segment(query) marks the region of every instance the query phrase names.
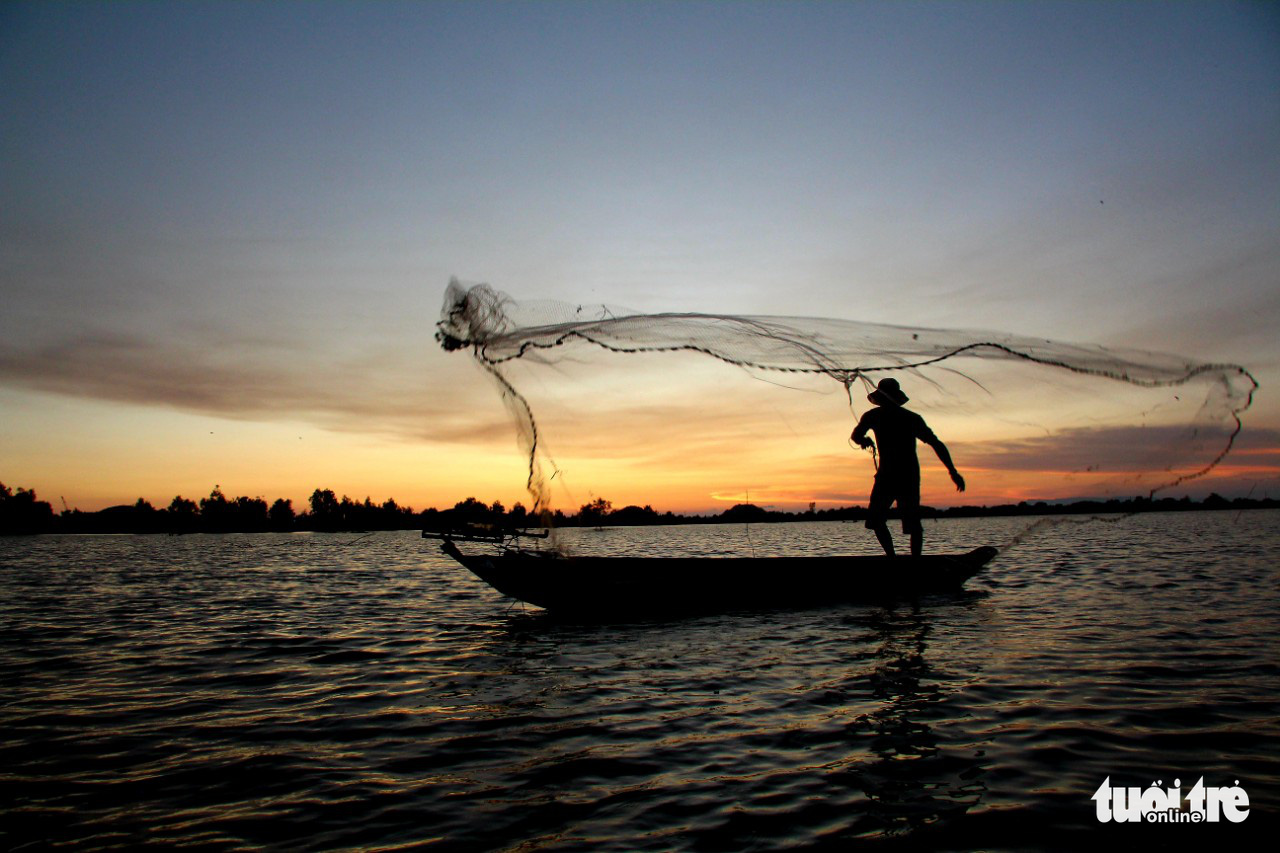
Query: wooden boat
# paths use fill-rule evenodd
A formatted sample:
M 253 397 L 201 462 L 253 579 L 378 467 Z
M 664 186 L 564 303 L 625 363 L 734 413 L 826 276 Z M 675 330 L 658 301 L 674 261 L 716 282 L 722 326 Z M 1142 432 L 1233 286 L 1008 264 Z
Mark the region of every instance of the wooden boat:
M 590 615 L 687 613 L 746 608 L 791 608 L 842 602 L 905 598 L 934 593 L 954 593 L 998 553 L 996 547 L 980 547 L 966 554 L 933 554 L 920 556 L 738 557 L 702 557 L 564 556 L 554 551 L 518 548 L 499 537 L 424 532 L 423 537 L 442 539 L 442 550 L 502 594 L 556 612 Z M 464 553 L 453 540 L 497 542 L 497 553 Z

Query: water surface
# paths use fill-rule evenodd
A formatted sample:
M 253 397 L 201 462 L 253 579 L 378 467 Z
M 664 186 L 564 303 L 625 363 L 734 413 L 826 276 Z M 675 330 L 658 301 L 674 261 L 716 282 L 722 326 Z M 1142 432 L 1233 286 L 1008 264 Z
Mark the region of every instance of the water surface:
M 796 612 L 741 612 L 679 620 L 593 625 L 562 621 L 503 599 L 413 533 L 51 537 L 0 540 L 0 782 L 6 814 L 0 846 L 111 849 L 149 843 L 211 849 L 757 850 L 822 848 L 1069 849 L 1107 839 L 1153 846 L 1244 842 L 1272 821 L 1280 795 L 1280 593 L 1280 511 L 1144 514 L 1116 524 L 1060 525 L 1039 531 L 970 581 L 963 595 L 892 604 L 839 605 Z M 876 547 L 860 524 L 824 523 L 566 531 L 578 552 L 681 554 L 872 553 Z M 1170 827 L 1099 825 L 1090 796 L 1108 775 L 1117 784 L 1240 782 L 1254 805 L 1246 823 Z M 930 550 L 960 550 L 1009 540 L 1029 523 L 1021 518 L 929 522 Z

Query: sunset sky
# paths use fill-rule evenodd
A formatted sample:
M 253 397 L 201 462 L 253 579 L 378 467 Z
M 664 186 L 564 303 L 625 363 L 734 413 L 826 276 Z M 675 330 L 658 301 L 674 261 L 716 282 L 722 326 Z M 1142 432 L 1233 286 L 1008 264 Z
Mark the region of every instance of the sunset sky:
M 1214 480 L 1172 493 L 1280 494 L 1280 11 L 1270 3 L 608 3 L 6 3 L 0 18 L 0 481 L 79 508 L 225 493 L 292 498 L 299 507 L 315 487 L 426 507 L 468 498 L 524 502 L 524 460 L 496 387 L 465 353 L 445 353 L 432 338 L 449 278 L 488 283 L 518 299 L 612 304 L 640 311 L 820 316 L 912 326 L 989 329 L 1069 341 L 1164 351 L 1247 366 L 1261 385 L 1238 448 Z M 742 498 L 783 508 L 865 502 L 871 462 L 846 444 L 853 417 L 839 386 L 815 394 L 778 387 L 697 356 L 592 357 L 584 363 L 513 371 L 537 407 L 558 466 L 557 505 L 570 510 L 596 496 L 680 511 L 719 510 Z M 1084 438 L 1104 468 L 1147 463 L 1124 430 L 1088 434 L 1072 407 L 1054 444 L 1038 438 L 1057 416 L 1038 377 L 1021 376 L 969 407 L 908 390 L 951 448 L 976 503 L 1097 493 L 1092 484 L 1059 475 L 1079 462 L 1066 445 Z M 926 471 L 926 502 L 956 501 L 940 467 Z M 1095 391 L 1063 380 L 1062 394 L 1087 401 Z

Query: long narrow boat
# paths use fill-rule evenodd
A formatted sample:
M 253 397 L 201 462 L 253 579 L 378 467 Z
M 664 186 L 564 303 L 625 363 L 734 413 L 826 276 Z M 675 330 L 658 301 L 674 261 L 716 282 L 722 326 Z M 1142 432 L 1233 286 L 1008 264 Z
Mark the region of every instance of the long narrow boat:
M 564 556 L 554 551 L 517 548 L 500 543 L 497 553 L 464 553 L 453 540 L 492 541 L 488 539 L 424 532 L 424 537 L 442 539 L 442 550 L 502 594 L 556 612 L 592 615 L 681 613 L 744 608 L 784 608 L 956 592 L 999 552 L 993 547 L 980 547 L 966 554 L 935 554 L 919 556 L 737 557 L 632 557 Z

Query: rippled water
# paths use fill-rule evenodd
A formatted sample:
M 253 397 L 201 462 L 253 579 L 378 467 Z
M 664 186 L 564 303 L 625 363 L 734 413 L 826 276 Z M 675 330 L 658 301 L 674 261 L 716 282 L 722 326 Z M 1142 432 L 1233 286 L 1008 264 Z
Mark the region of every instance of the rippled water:
M 563 622 L 505 601 L 414 534 L 43 537 L 0 541 L 0 786 L 4 815 L 0 847 L 123 848 L 145 843 L 215 849 L 290 849 L 748 850 L 831 847 L 1066 849 L 1109 839 L 1144 846 L 1242 843 L 1270 823 L 1280 800 L 1280 512 L 1254 511 L 1139 516 L 1116 524 L 1052 526 L 996 560 L 958 596 L 894 605 L 844 605 L 798 612 L 736 613 L 681 620 L 592 625 Z M 859 524 L 816 523 L 569 531 L 579 551 L 605 553 L 872 553 L 874 545 Z M 1118 785 L 1173 779 L 1244 787 L 1253 805 L 1247 822 L 1191 826 L 1099 825 L 1090 796 L 1108 775 Z M 928 547 L 948 551 L 1010 540 L 1025 520 L 945 520 L 927 526 Z

